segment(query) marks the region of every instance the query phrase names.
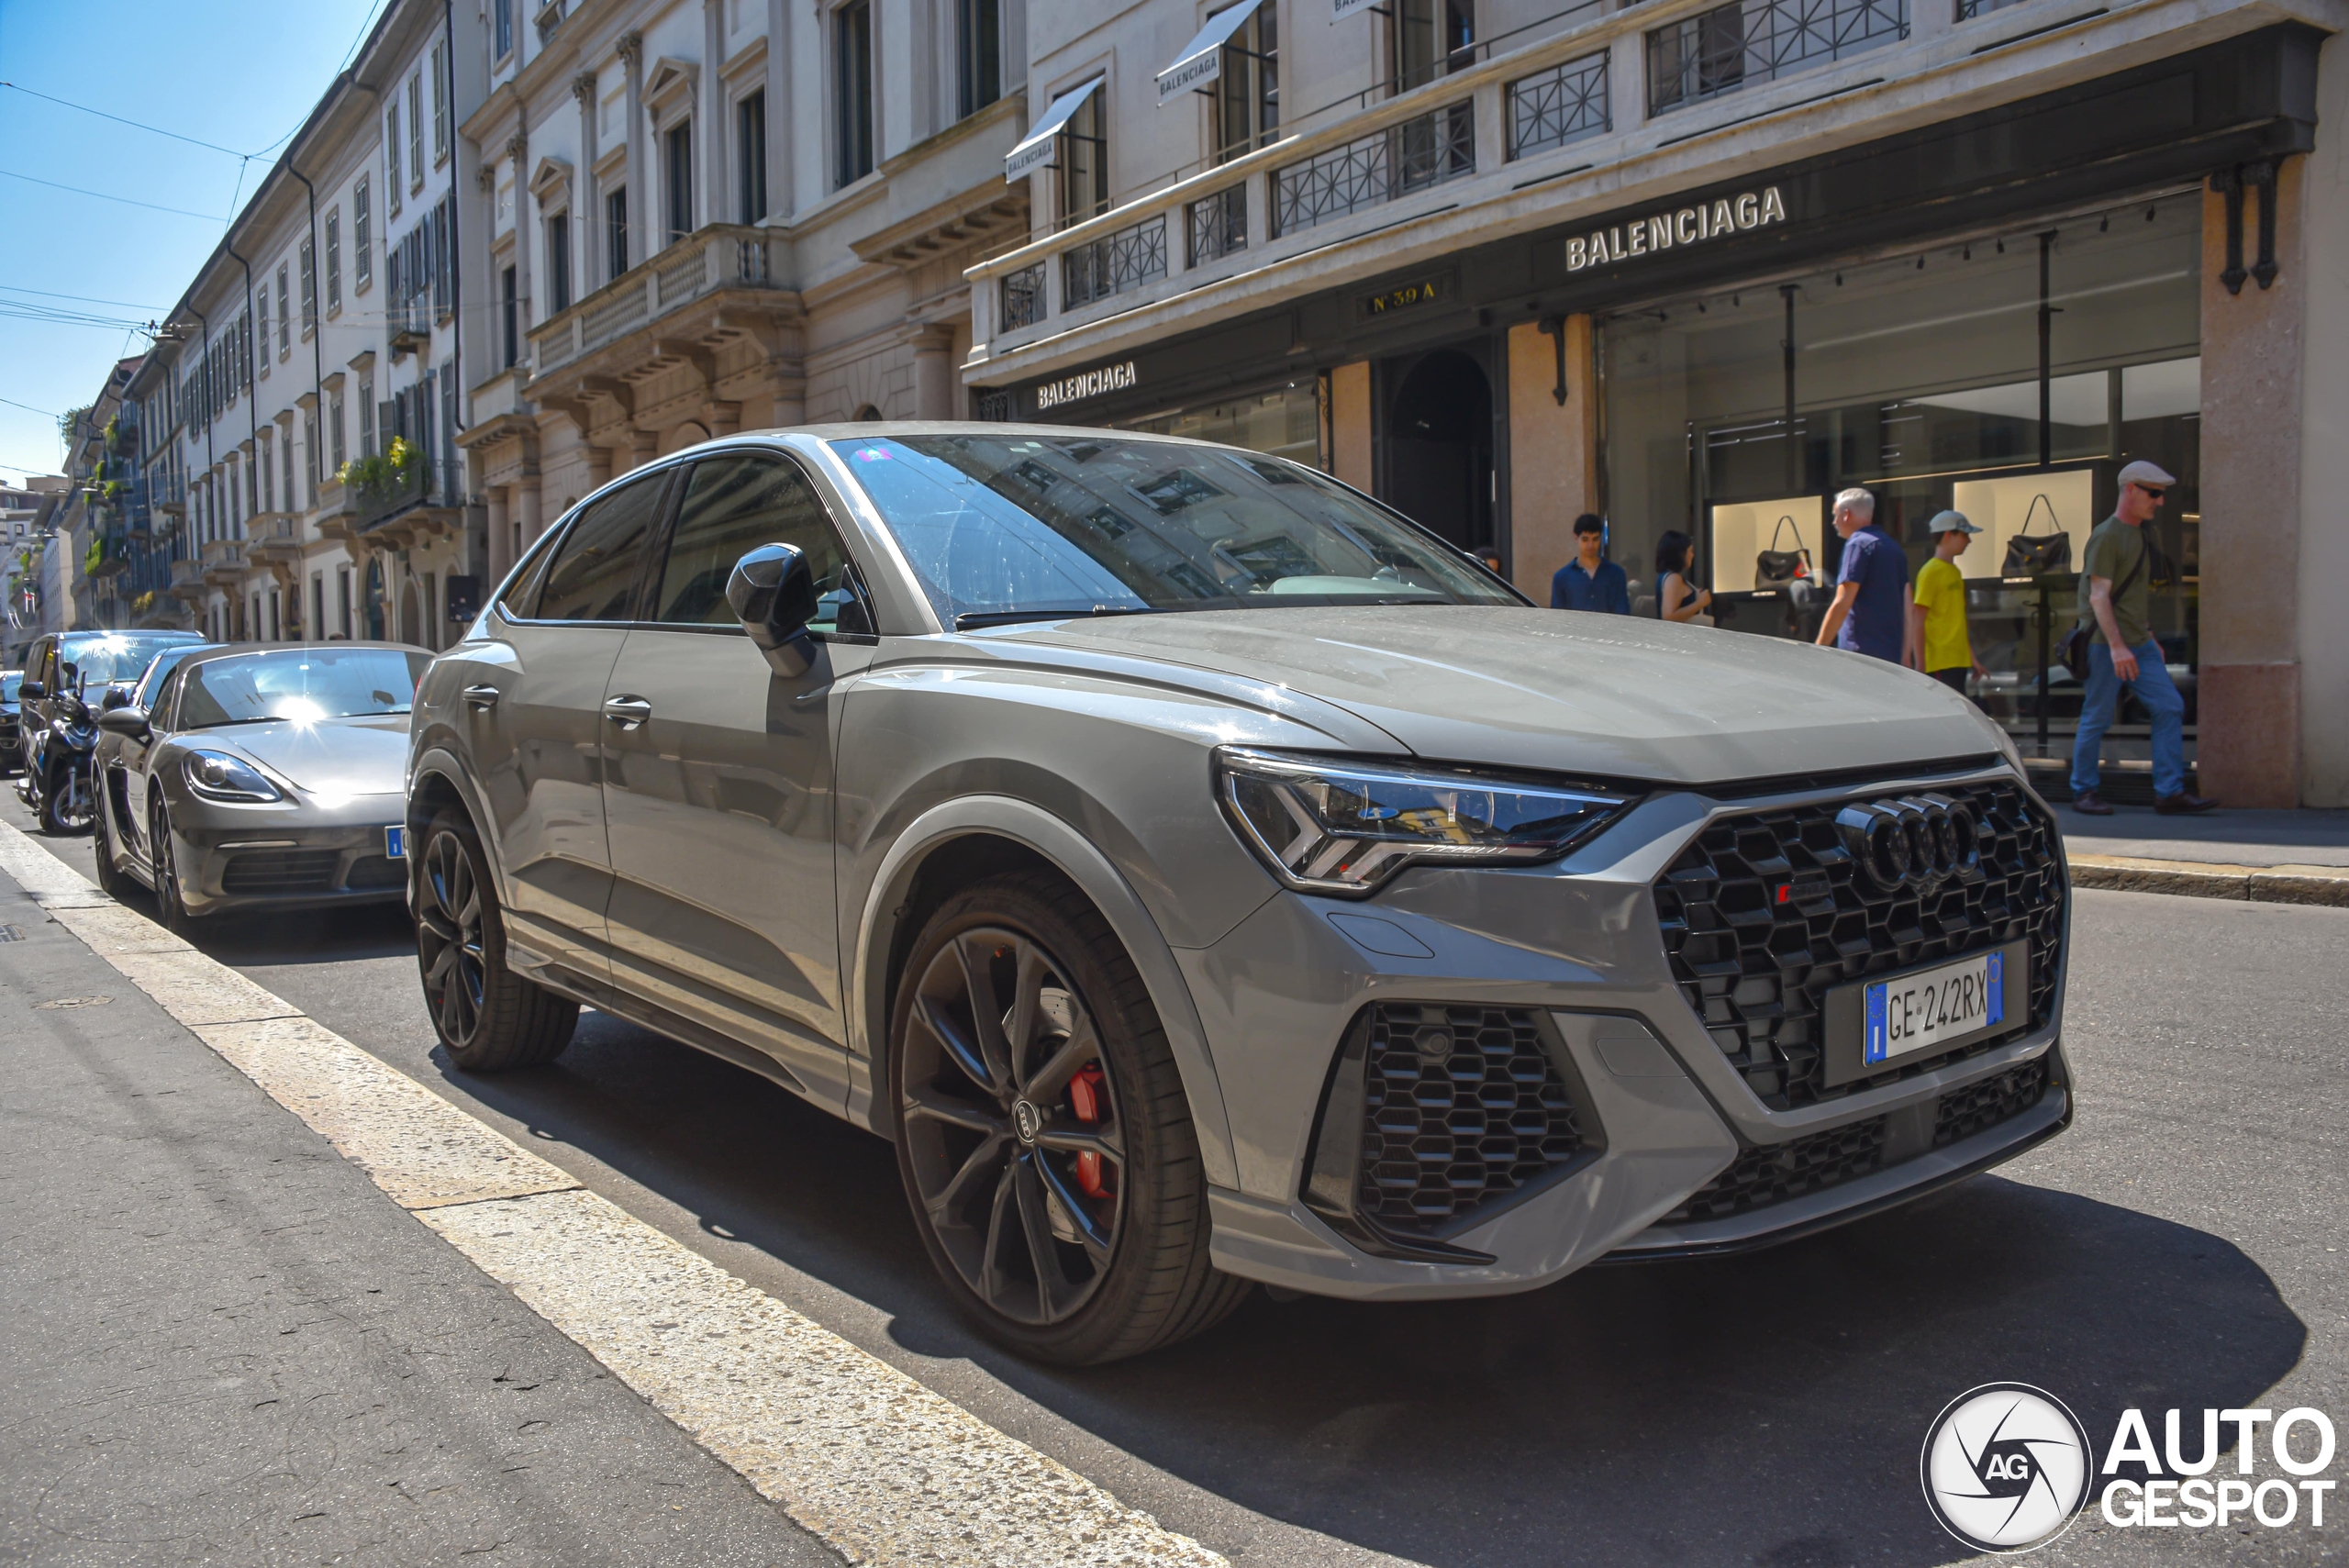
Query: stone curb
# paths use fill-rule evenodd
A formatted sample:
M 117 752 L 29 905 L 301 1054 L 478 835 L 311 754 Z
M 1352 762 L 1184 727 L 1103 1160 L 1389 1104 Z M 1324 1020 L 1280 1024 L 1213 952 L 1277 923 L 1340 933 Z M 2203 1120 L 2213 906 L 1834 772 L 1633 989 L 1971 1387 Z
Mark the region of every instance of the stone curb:
M 2178 862 L 2073 853 L 2068 859 L 2074 886 L 2243 901 L 2349 907 L 2349 868 L 2305 865 L 2250 866 L 2211 862 Z

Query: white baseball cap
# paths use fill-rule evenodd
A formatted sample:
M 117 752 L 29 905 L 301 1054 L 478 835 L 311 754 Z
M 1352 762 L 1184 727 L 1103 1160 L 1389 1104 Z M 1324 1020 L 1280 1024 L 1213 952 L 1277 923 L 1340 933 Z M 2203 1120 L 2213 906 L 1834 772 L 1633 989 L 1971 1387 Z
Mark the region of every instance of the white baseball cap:
M 1978 534 L 1984 530 L 1975 525 L 1963 514 L 1955 510 L 1946 509 L 1935 514 L 1929 526 L 1929 531 L 1935 535 L 1954 531 L 1969 535 Z

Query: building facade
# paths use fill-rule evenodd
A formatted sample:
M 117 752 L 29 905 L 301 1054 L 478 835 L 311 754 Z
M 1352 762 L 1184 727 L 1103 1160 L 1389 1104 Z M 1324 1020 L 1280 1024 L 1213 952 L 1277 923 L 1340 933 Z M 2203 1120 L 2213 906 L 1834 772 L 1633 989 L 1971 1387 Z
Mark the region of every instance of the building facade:
M 2031 752 L 2067 753 L 2079 691 L 2043 651 L 2072 625 L 2073 577 L 2029 569 L 2014 537 L 2066 534 L 2071 564 L 2113 501 L 2120 465 L 2148 457 L 2178 476 L 2160 527 L 2154 630 L 2188 695 L 2202 788 L 2238 805 L 2349 805 L 2349 740 L 2321 716 L 2349 710 L 2349 641 L 2317 597 L 2349 562 L 2349 526 L 2330 501 L 2349 196 L 2331 139 L 2348 117 L 2337 6 L 2244 6 L 2163 0 L 2085 13 L 2053 0 L 1664 0 L 1641 6 L 1249 0 L 1224 9 L 1036 7 L 1028 18 L 1036 128 L 1008 160 L 1038 216 L 1031 239 L 970 269 L 975 342 L 962 376 L 982 414 L 1199 434 L 1313 460 L 1504 567 L 1541 601 L 1584 510 L 1609 518 L 1609 550 L 1651 595 L 1661 535 L 1687 533 L 1727 627 L 1803 636 L 1807 596 L 1756 573 L 1763 551 L 1798 552 L 1831 574 L 1838 555 L 1827 498 L 1858 484 L 1920 562 L 1932 514 L 1954 505 L 1988 530 L 1965 560 L 1976 648 L 1993 671 L 1981 699 Z

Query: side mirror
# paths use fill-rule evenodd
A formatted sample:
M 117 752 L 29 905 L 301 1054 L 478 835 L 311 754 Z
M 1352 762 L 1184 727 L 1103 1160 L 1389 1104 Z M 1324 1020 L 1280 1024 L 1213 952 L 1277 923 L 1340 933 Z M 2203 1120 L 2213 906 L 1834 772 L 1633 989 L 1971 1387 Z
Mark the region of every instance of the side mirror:
M 149 710 L 128 704 L 127 698 L 124 704 L 108 707 L 96 716 L 95 723 L 100 729 L 132 740 L 144 740 L 150 732 Z
M 807 628 L 818 612 L 818 601 L 811 571 L 801 550 L 786 544 L 772 543 L 754 549 L 737 561 L 727 587 L 727 602 L 777 673 L 795 677 L 805 673 L 813 661 L 813 640 Z
M 19 700 L 45 700 L 49 694 L 44 684 L 36 680 L 26 680 L 19 684 Z
M 114 710 L 128 705 L 132 696 L 128 687 L 117 682 L 108 685 L 102 698 L 101 710 Z

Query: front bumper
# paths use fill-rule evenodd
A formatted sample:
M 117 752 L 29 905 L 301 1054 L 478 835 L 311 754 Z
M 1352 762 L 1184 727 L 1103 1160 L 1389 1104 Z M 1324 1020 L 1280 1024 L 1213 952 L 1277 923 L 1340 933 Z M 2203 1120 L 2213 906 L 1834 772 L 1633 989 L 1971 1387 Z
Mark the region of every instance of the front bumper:
M 404 798 L 395 795 L 354 796 L 330 808 L 306 802 L 268 806 L 219 806 L 204 803 L 176 805 L 172 813 L 173 853 L 186 906 L 191 915 L 395 902 L 405 897 L 406 866 L 386 854 L 385 828 L 399 825 Z
M 1525 872 L 1414 872 L 1368 904 L 1279 895 L 1214 947 L 1178 953 L 1213 1049 L 1241 1184 L 1211 1193 L 1214 1261 L 1228 1272 L 1313 1294 L 1389 1299 L 1500 1294 L 1533 1288 L 1593 1262 L 1727 1252 L 1792 1238 L 1912 1200 L 2020 1153 L 2069 1125 L 2072 1081 L 2060 1047 L 2062 970 L 2052 1006 L 2034 1027 L 1997 1045 L 1814 1104 L 1771 1109 L 1699 1018 L 1676 983 L 1660 935 L 1653 884 L 1710 820 L 1758 808 L 1667 795 L 1559 865 Z M 1349 1036 L 1365 1018 L 1535 1020 L 1555 1077 L 1577 1106 L 1581 1144 L 1518 1190 L 1487 1195 L 1423 1239 L 1358 1223 L 1326 1177 L 1330 1105 L 1364 1106 Z M 1512 1152 L 1508 1095 L 1487 1077 L 1486 1105 L 1424 1080 L 1403 1124 L 1471 1178 L 1496 1148 Z M 1508 1063 L 1521 1085 L 1529 1075 L 1521 1054 Z

